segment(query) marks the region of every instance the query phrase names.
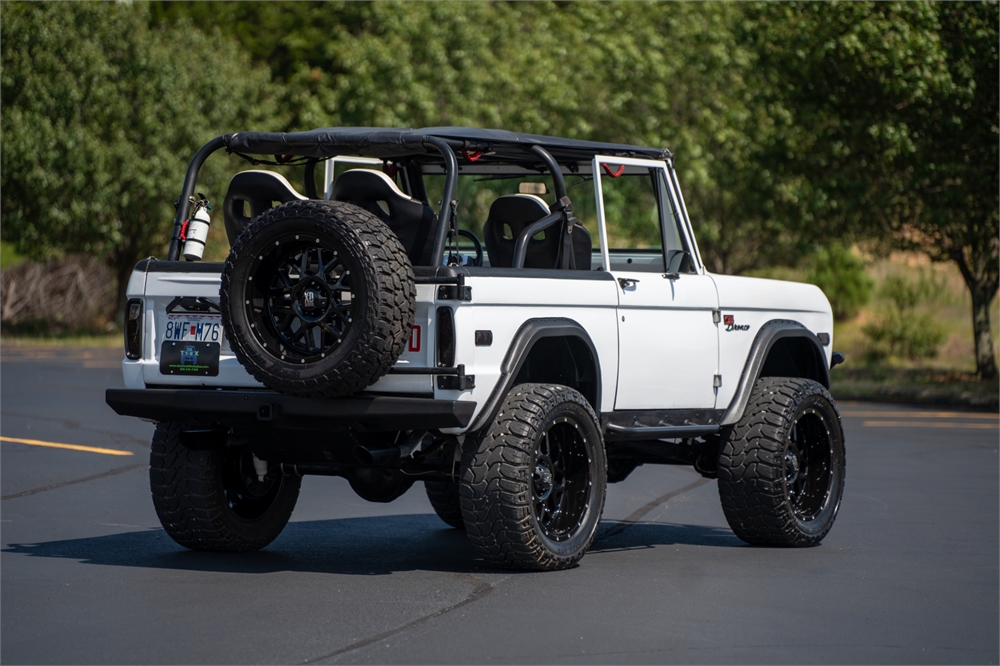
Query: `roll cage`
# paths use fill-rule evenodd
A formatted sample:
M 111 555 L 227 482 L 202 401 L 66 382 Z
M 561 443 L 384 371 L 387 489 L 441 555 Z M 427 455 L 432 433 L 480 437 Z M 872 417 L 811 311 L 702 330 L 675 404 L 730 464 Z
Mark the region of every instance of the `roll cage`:
M 660 160 L 672 164 L 672 155 L 667 150 L 484 129 L 451 127 L 419 129 L 363 128 L 333 128 L 291 133 L 238 132 L 214 138 L 196 152 L 189 165 L 177 209 L 167 260 L 176 262 L 180 257 L 182 228 L 189 217 L 199 171 L 208 157 L 220 149 L 247 159 L 252 164 L 305 165 L 306 197 L 319 198 L 313 177 L 317 163 L 341 156 L 359 156 L 404 168 L 405 187 L 411 196 L 428 203 L 421 176 L 425 171 L 443 173 L 445 181 L 431 255 L 433 262 L 443 261 L 447 239 L 455 226 L 455 196 L 460 168 L 530 174 L 548 174 L 552 179 L 557 202 L 550 207 L 552 212 L 525 230 L 523 241 L 549 227 L 560 225 L 560 237 L 564 247 L 560 268 L 570 268 L 569 231 L 576 222 L 564 180 L 564 173 L 577 173 L 588 168 L 594 155 Z M 332 168 L 327 162 L 326 189 L 330 187 Z

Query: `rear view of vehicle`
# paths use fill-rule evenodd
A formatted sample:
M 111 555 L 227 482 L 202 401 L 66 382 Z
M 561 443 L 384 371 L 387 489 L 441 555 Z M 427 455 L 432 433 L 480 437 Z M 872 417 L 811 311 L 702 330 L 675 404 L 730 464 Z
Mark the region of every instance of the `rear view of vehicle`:
M 294 134 L 235 133 L 212 140 L 195 155 L 185 179 L 167 259 L 138 263 L 127 286 L 124 389 L 108 389 L 107 402 L 119 413 L 156 422 L 149 470 L 154 506 L 166 532 L 183 547 L 242 552 L 262 548 L 278 536 L 291 516 L 304 474 L 340 476 L 366 501 L 391 502 L 422 480 L 433 508 L 447 524 L 466 531 L 477 554 L 498 567 L 551 570 L 573 566 L 595 539 L 609 483 L 621 482 L 641 464 L 686 464 L 708 478 L 718 478 L 723 507 L 734 532 L 751 544 L 804 546 L 819 543 L 832 526 L 844 487 L 844 449 L 838 413 L 828 393 L 830 367 L 843 358 L 830 351 L 832 323 L 829 304 L 816 287 L 711 275 L 701 262 L 669 151 L 464 128 L 417 130 L 334 128 Z M 208 199 L 193 193 L 204 160 L 220 149 L 279 167 L 304 166 L 304 187 L 296 188 L 280 172 L 250 168 L 232 176 L 213 229 Z M 211 235 L 226 235 L 230 248 L 225 262 L 200 261 Z M 643 247 L 617 247 L 612 223 L 646 239 Z

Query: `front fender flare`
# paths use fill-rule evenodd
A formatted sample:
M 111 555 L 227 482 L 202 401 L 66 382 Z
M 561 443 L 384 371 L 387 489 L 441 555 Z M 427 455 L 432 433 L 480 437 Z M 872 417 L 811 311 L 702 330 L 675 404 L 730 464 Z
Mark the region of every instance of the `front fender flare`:
M 753 387 L 761 372 L 771 349 L 778 340 L 785 338 L 802 338 L 807 340 L 815 347 L 815 351 L 824 362 L 819 363 L 820 382 L 827 390 L 830 386 L 829 369 L 822 343 L 814 333 L 798 322 L 785 320 L 772 320 L 762 326 L 753 342 L 736 391 L 720 423 L 723 426 L 735 424 L 741 419 Z

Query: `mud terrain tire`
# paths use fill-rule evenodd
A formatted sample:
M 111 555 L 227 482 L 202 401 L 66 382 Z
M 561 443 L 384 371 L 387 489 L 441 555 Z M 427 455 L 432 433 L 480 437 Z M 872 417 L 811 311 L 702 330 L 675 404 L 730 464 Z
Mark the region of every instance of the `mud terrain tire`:
M 842 498 L 845 478 L 845 447 L 840 417 L 831 397 L 824 387 L 815 381 L 795 378 L 764 377 L 756 382 L 743 416 L 722 448 L 718 466 L 718 487 L 725 515 L 730 526 L 738 537 L 749 544 L 799 547 L 816 545 L 827 535 L 833 524 Z
M 579 392 L 563 385 L 523 384 L 510 390 L 494 423 L 484 435 L 463 452 L 461 500 L 466 531 L 477 553 L 493 565 L 514 569 L 556 570 L 571 567 L 583 557 L 594 540 L 605 502 L 607 467 L 602 435 L 593 408 Z
M 224 330 L 237 360 L 260 382 L 271 389 L 299 396 L 337 397 L 351 394 L 370 386 L 389 371 L 402 352 L 410 334 L 414 316 L 415 290 L 413 274 L 409 259 L 393 232 L 373 214 L 345 202 L 308 200 L 290 202 L 268 210 L 253 220 L 237 239 L 228 256 L 221 280 L 220 301 Z
M 273 541 L 287 524 L 296 503 L 301 483 L 301 477 L 283 475 L 279 465 L 270 465 L 263 482 L 256 476 L 252 455 L 246 447 L 228 447 L 222 439 L 219 447 L 206 450 L 189 450 L 181 441 L 182 424 L 165 422 L 157 425 L 152 441 L 150 460 L 150 485 L 155 510 L 165 531 L 178 544 L 194 550 L 233 552 L 246 552 L 261 549 Z

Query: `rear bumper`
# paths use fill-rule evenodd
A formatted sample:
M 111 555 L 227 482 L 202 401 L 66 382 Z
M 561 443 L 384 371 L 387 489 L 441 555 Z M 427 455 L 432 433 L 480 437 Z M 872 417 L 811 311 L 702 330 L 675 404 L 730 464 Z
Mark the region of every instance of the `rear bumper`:
M 295 397 L 269 391 L 252 390 L 168 389 L 107 389 L 106 402 L 118 414 L 152 420 L 224 425 L 230 427 L 269 426 L 273 428 L 312 431 L 321 430 L 356 429 L 370 431 L 409 430 L 427 430 L 464 427 L 468 425 L 476 408 L 476 402 L 441 400 L 426 398 L 362 395 L 333 399 Z

